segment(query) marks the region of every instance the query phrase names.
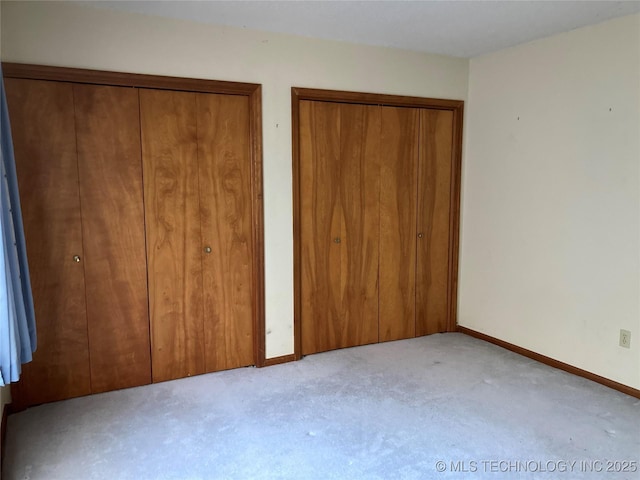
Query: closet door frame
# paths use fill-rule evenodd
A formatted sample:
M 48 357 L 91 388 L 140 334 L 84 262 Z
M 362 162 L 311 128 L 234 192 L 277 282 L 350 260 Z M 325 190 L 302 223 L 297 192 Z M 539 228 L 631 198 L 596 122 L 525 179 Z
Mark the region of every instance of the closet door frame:
M 261 367 L 266 365 L 265 354 L 264 271 L 263 180 L 262 127 L 262 96 L 260 84 L 161 76 L 37 65 L 2 62 L 3 77 L 24 79 L 41 80 L 114 86 L 157 89 L 204 93 L 239 95 L 249 97 L 249 121 L 251 172 L 252 243 L 253 255 L 252 263 L 253 271 L 252 285 L 253 329 L 253 353 L 255 365 Z
M 450 240 L 449 259 L 449 280 L 447 296 L 448 312 L 447 331 L 454 332 L 457 328 L 457 299 L 459 239 L 462 140 L 464 101 L 344 91 L 313 89 L 297 87 L 292 87 L 291 92 L 292 122 L 293 223 L 294 247 L 294 349 L 293 360 L 299 360 L 302 356 L 301 310 L 302 306 L 301 223 L 300 153 L 299 140 L 300 102 L 304 100 L 372 105 L 423 108 L 453 111 L 453 139 L 452 152 L 450 216 L 449 223 Z

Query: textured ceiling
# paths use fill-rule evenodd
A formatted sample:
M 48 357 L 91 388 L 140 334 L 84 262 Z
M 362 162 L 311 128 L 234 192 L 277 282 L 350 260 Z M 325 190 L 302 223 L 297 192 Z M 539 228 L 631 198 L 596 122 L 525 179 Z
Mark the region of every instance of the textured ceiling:
M 185 1 L 106 1 L 78 2 L 101 8 L 107 8 L 215 24 L 372 45 L 384 46 L 463 57 L 472 57 L 620 16 L 640 12 L 640 1 L 414 1 Z

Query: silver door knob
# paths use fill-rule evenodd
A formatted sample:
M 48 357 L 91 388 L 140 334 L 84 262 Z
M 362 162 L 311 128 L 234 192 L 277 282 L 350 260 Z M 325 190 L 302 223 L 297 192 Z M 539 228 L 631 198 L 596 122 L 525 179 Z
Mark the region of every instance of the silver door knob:
M 423 238 L 423 233 L 419 233 L 418 236 L 418 238 Z
M 339 244 L 341 241 L 340 237 L 337 237 L 333 239 L 334 243 Z
M 74 262 L 79 263 L 81 260 L 80 256 L 76 255 L 74 255 L 73 258 Z
M 204 252 L 208 254 L 209 254 L 213 251 L 212 250 L 210 246 L 207 246 L 204 248 Z

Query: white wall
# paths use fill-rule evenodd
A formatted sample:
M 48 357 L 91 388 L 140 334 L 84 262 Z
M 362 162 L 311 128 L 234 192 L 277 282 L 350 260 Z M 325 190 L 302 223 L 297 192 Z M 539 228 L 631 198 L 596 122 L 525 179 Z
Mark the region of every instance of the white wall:
M 473 59 L 470 63 L 469 96 L 467 107 L 459 295 L 459 324 L 636 388 L 640 388 L 640 14 L 580 29 Z M 618 347 L 620 328 L 632 331 L 631 350 Z
M 264 181 L 267 358 L 293 353 L 293 270 L 290 88 L 294 86 L 410 95 L 465 100 L 467 92 L 468 60 L 462 59 L 268 33 L 109 11 L 54 2 L 10 2 L 2 1 L 2 57 L 4 61 L 258 83 L 263 85 Z

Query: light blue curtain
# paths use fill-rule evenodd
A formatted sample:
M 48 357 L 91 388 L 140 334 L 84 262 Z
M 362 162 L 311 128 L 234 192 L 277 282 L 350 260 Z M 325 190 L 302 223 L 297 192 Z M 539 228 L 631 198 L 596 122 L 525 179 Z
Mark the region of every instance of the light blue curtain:
M 4 84 L 0 65 L 0 140 L 1 146 L 0 211 L 0 240 L 2 249 L 0 253 L 0 386 L 17 381 L 21 372 L 21 365 L 30 361 L 36 348 L 36 334 L 34 309 L 28 267 L 13 148 Z

